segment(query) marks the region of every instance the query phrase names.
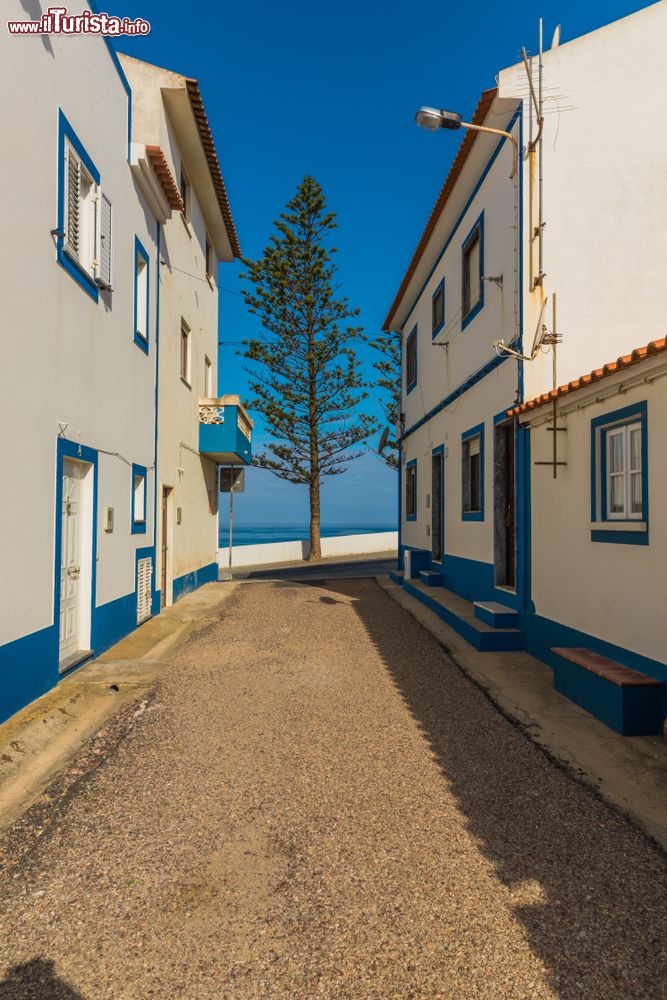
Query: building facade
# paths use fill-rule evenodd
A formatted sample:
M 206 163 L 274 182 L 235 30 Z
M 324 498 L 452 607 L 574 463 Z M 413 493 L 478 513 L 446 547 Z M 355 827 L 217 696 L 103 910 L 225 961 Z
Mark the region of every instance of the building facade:
M 0 176 L 7 193 L 1 274 L 7 331 L 0 402 L 6 442 L 0 547 L 4 569 L 0 583 L 0 722 L 53 686 L 63 674 L 104 650 L 161 609 L 160 504 L 164 483 L 193 482 L 186 497 L 174 499 L 186 514 L 178 526 L 189 541 L 173 546 L 169 601 L 179 597 L 178 577 L 194 574 L 180 592 L 215 576 L 199 569 L 215 563 L 217 490 L 216 464 L 199 455 L 199 396 L 217 396 L 217 260 L 230 259 L 239 249 L 219 173 L 213 169 L 198 87 L 175 112 L 162 142 L 180 171 L 181 147 L 191 188 L 182 219 L 180 190 L 168 188 L 161 158 L 136 142 L 152 96 L 132 86 L 111 46 L 98 36 L 38 36 L 17 38 L 1 33 L 0 61 L 6 74 L 5 135 L 11 154 L 2 158 Z M 185 385 L 176 378 L 190 402 L 184 404 L 167 384 L 179 356 L 180 316 L 188 322 L 191 339 Z M 10 0 L 16 21 L 26 17 L 19 0 Z M 175 259 L 183 274 L 170 274 Z
M 531 582 L 546 571 L 530 547 L 537 511 L 531 500 L 531 480 L 539 474 L 551 483 L 554 457 L 531 459 L 531 433 L 514 408 L 565 381 L 632 350 L 638 343 L 665 335 L 658 288 L 667 258 L 667 234 L 652 222 L 665 204 L 664 172 L 667 161 L 667 141 L 655 132 L 666 75 L 658 54 L 667 34 L 667 8 L 662 2 L 543 54 L 541 87 L 538 57 L 500 72 L 497 87 L 482 94 L 471 123 L 509 133 L 509 137 L 467 131 L 384 325 L 401 337 L 403 364 L 400 484 L 400 560 L 407 586 L 421 599 L 440 607 L 452 596 L 441 615 L 481 649 L 537 648 Z M 566 434 L 556 430 L 556 463 Z M 591 617 L 589 631 L 594 642 L 597 625 Z

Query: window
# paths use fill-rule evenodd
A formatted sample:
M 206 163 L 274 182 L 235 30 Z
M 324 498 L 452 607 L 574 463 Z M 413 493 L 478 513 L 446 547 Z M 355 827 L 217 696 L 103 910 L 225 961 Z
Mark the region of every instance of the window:
M 482 424 L 462 434 L 462 516 L 464 520 L 483 520 L 483 493 L 484 429 Z
M 59 120 L 58 224 L 57 229 L 57 261 L 97 302 L 99 286 L 110 288 L 112 255 L 111 239 L 112 225 L 112 207 L 109 199 L 103 196 L 100 189 L 100 174 L 61 110 Z
M 648 544 L 648 486 L 646 473 L 647 463 L 646 402 L 593 419 L 592 424 L 592 465 L 593 471 L 592 494 L 592 541 L 618 541 L 637 544 Z M 601 524 L 603 531 L 596 527 Z
M 190 221 L 191 209 L 190 184 L 186 174 L 182 165 L 181 164 L 180 175 L 180 180 L 179 189 L 184 207 L 183 212 L 183 216 L 186 221 Z
M 149 276 L 148 255 L 139 240 L 135 237 L 135 274 L 134 297 L 134 342 L 148 354 L 149 308 Z
M 413 389 L 417 382 L 417 329 L 416 325 L 409 335 L 406 342 L 406 390 L 408 394 Z
M 462 329 L 470 322 L 483 306 L 483 214 L 477 221 L 462 247 Z
M 213 366 L 207 355 L 205 358 L 205 373 L 204 386 L 205 396 L 208 398 L 214 398 L 213 383 Z
M 405 487 L 405 506 L 406 520 L 415 521 L 417 512 L 417 464 L 415 459 L 406 464 Z
M 434 338 L 444 326 L 445 314 L 445 282 L 443 278 L 432 297 L 432 337 Z
M 205 248 L 205 264 L 207 277 L 212 280 L 214 275 L 214 257 L 213 248 L 209 239 L 206 235 Z
M 132 464 L 132 534 L 145 533 L 146 529 L 146 468 L 140 465 Z
M 191 350 L 190 343 L 190 329 L 185 321 L 182 319 L 181 324 L 180 370 L 181 378 L 189 387 L 191 383 L 190 378 L 190 354 Z

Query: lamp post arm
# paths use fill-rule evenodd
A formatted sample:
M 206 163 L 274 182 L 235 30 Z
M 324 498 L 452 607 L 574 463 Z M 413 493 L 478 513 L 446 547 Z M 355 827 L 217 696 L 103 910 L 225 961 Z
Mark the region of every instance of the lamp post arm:
M 510 132 L 503 130 L 475 124 L 471 123 L 462 122 L 461 127 L 475 131 L 498 135 L 508 138 L 512 142 L 513 156 L 513 164 L 510 178 L 514 177 L 516 173 L 518 164 L 518 145 L 516 139 Z

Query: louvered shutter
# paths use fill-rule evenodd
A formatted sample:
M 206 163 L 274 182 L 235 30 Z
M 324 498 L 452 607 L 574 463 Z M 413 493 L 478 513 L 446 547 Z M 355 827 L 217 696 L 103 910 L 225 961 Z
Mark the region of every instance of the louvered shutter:
M 480 454 L 480 437 L 477 435 L 469 439 L 468 444 L 468 456 L 471 457 Z
M 152 557 L 139 559 L 137 563 L 137 624 L 140 624 L 151 617 L 151 589 L 152 567 Z
M 81 230 L 80 207 L 81 175 L 81 163 L 79 158 L 72 148 L 67 144 L 66 149 L 66 184 L 65 188 L 66 202 L 64 215 L 65 225 L 65 249 L 78 260 L 80 256 Z
M 108 289 L 112 288 L 112 263 L 113 245 L 112 222 L 112 207 L 108 198 L 102 193 L 100 200 L 100 245 L 98 257 L 99 261 L 98 282 L 101 286 Z

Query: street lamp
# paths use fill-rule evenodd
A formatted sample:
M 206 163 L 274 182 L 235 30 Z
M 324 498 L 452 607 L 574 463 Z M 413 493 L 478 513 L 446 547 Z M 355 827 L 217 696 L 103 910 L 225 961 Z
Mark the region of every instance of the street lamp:
M 510 178 L 514 177 L 517 169 L 518 159 L 518 147 L 516 139 L 510 132 L 485 126 L 464 122 L 460 114 L 442 109 L 438 109 L 430 107 L 422 107 L 416 113 L 415 120 L 418 125 L 428 131 L 436 131 L 441 128 L 449 130 L 455 130 L 462 128 L 502 136 L 508 138 L 512 144 L 513 156 L 513 164 Z

